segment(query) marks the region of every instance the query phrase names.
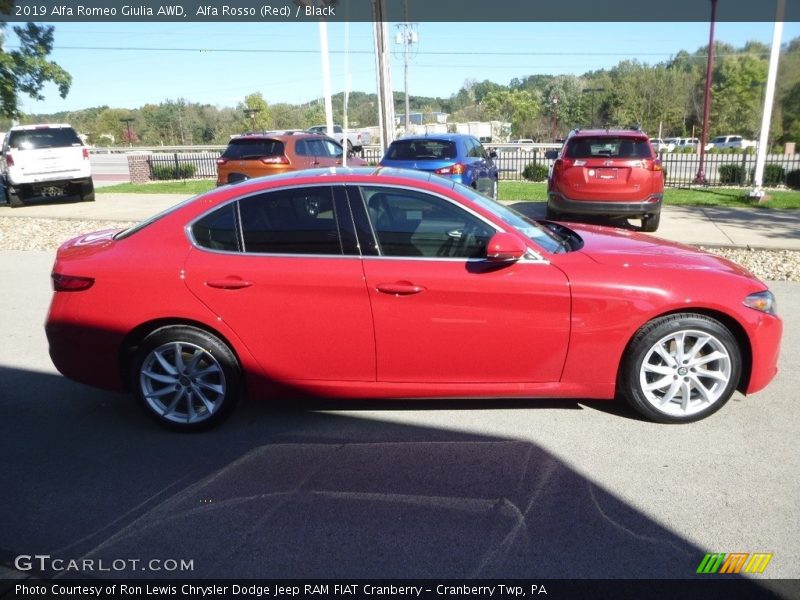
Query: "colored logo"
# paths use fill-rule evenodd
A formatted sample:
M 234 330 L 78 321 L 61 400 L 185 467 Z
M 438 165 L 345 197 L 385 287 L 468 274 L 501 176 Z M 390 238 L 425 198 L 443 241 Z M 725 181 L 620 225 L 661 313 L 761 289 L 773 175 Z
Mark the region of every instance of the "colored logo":
M 773 557 L 772 553 L 715 553 L 711 554 L 706 554 L 695 572 L 701 574 L 714 574 L 718 573 L 723 574 L 759 574 L 763 573 Z

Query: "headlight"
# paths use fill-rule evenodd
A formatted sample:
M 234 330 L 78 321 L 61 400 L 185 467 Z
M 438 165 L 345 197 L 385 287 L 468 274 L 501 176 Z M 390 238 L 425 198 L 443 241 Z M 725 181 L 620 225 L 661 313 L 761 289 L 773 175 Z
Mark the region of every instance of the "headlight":
M 774 295 L 769 290 L 748 295 L 743 301 L 744 305 L 759 311 L 771 314 L 776 314 L 776 303 Z

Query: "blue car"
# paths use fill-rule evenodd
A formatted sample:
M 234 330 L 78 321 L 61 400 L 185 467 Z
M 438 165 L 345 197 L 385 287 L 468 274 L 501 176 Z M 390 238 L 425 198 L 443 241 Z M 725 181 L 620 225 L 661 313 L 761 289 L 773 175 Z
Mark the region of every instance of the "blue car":
M 391 143 L 380 163 L 381 166 L 411 169 L 430 172 L 449 178 L 468 186 L 489 197 L 497 199 L 498 183 L 498 170 L 494 162 L 497 153 L 486 151 L 478 139 L 470 135 L 456 134 L 434 134 L 430 135 L 404 137 Z

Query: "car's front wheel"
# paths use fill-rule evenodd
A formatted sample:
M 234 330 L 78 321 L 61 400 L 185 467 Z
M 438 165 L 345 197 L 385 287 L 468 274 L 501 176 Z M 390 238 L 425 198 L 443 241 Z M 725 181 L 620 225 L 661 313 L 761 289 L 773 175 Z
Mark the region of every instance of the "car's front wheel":
M 132 386 L 138 401 L 148 414 L 161 424 L 170 428 L 187 431 L 206 429 L 218 424 L 230 415 L 240 395 L 240 371 L 238 361 L 229 347 L 214 335 L 192 327 L 182 326 L 172 326 L 158 329 L 145 338 L 134 355 L 132 374 Z
M 718 321 L 704 315 L 691 313 L 679 313 L 655 319 L 639 330 L 630 343 L 621 374 L 620 389 L 631 405 L 641 414 L 651 420 L 664 423 L 696 422 L 716 412 L 730 399 L 738 384 L 741 373 L 741 353 L 737 341 L 728 328 Z

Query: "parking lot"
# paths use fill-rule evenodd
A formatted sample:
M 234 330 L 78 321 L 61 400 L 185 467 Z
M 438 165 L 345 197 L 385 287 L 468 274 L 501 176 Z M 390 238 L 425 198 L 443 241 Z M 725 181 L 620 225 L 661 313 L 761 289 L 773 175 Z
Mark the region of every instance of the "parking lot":
M 712 418 L 691 425 L 667 426 L 643 422 L 621 403 L 550 401 L 369 402 L 326 404 L 293 401 L 246 403 L 219 430 L 197 435 L 172 434 L 151 423 L 127 396 L 94 390 L 60 377 L 50 362 L 42 326 L 49 301 L 50 251 L 0 251 L 4 291 L 0 298 L 4 337 L 0 352 L 0 451 L 3 457 L 4 489 L 0 499 L 0 560 L 10 568 L 18 555 L 46 554 L 62 559 L 125 560 L 124 569 L 94 576 L 177 577 L 245 577 L 616 578 L 691 578 L 706 552 L 766 552 L 774 555 L 761 579 L 800 577 L 799 422 L 794 418 L 797 382 L 800 378 L 800 284 L 773 284 L 786 328 L 779 376 L 767 390 L 748 399 L 738 395 Z M 162 568 L 166 561 L 190 561 L 192 569 L 175 573 Z

